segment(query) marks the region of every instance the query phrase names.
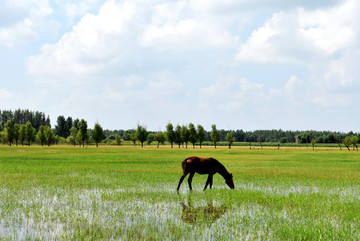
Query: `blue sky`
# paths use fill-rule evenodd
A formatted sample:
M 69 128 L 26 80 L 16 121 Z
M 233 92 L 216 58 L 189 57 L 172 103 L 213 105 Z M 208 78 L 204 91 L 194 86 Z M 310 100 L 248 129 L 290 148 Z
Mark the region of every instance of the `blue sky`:
M 272 1 L 260 0 L 249 1 L 241 0 L 184 0 L 180 1 L 150 0 L 133 0 L 129 1 L 105 0 L 6 0 L 0 11 L 0 109 L 28 108 L 49 114 L 54 127 L 58 115 L 70 116 L 87 120 L 91 128 L 97 120 L 105 129 L 124 129 L 135 128 L 137 124 L 146 125 L 148 130 L 164 130 L 167 123 L 180 124 L 202 124 L 208 131 L 213 123 L 219 128 L 253 130 L 260 129 L 360 131 L 359 113 L 360 73 L 359 63 L 360 57 L 360 2 L 355 0 L 323 0 L 319 1 L 281 0 Z

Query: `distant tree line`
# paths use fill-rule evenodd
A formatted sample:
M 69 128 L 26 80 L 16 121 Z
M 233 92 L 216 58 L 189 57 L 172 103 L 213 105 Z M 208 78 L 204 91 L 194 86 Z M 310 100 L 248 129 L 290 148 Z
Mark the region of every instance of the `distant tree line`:
M 51 127 L 50 123 L 50 119 L 49 116 L 45 117 L 45 113 L 37 111 L 31 111 L 27 109 L 26 110 L 18 109 L 14 111 L 14 112 L 10 110 L 0 110 L 0 131 L 3 130 L 5 123 L 9 120 L 14 124 L 18 124 L 20 125 L 25 124 L 29 122 L 32 126 L 37 132 L 39 130 L 40 126 L 46 126 Z
M 230 149 L 233 142 L 248 142 L 251 149 L 251 143 L 258 143 L 262 147 L 263 142 L 281 144 L 291 143 L 311 145 L 314 147 L 316 143 L 321 143 L 338 144 L 339 148 L 343 145 L 349 150 L 352 144 L 354 150 L 358 148 L 359 133 L 355 133 L 351 132 L 347 133 L 324 131 L 293 131 L 273 130 L 264 130 L 248 131 L 238 130 L 234 131 L 230 130 L 217 130 L 215 123 L 211 127 L 211 131 L 205 131 L 201 125 L 195 126 L 192 122 L 188 125 L 177 125 L 174 127 L 172 123 L 168 123 L 164 132 L 160 131 L 157 132 L 147 131 L 145 127 L 138 125 L 137 129 L 127 130 L 114 130 L 116 131 L 105 130 L 104 138 L 112 140 L 116 137 L 128 141 L 132 141 L 134 146 L 138 140 L 142 146 L 145 141 L 149 144 L 155 141 L 158 146 L 166 141 L 171 145 L 172 149 L 175 143 L 180 149 L 181 146 L 186 148 L 190 142 L 195 148 L 195 144 L 201 147 L 204 142 L 210 142 L 216 147 L 219 142 L 226 142 Z
M 230 132 L 233 142 L 262 142 L 285 143 L 289 143 L 310 144 L 312 139 L 316 139 L 316 143 L 338 143 L 339 140 L 343 140 L 347 136 L 357 136 L 359 139 L 360 137 L 359 133 L 350 132 L 348 133 L 339 132 L 323 131 L 316 131 L 312 130 L 308 131 L 285 131 L 280 129 L 278 130 L 258 130 L 252 131 L 234 130 L 230 130 L 218 129 L 218 142 L 226 142 L 228 141 L 227 137 Z M 119 135 L 123 140 L 131 140 L 131 133 L 136 131 L 136 129 L 122 130 L 110 130 L 106 129 L 104 132 L 105 138 L 115 139 L 115 135 Z M 208 142 L 212 141 L 211 136 L 212 129 L 211 131 L 204 130 L 203 142 Z M 149 131 L 149 133 L 156 133 L 158 132 Z M 186 127 L 190 128 L 191 123 Z
M 310 144 L 314 147 L 316 143 L 337 143 L 339 147 L 344 146 L 349 150 L 351 145 L 357 149 L 357 145 L 359 138 L 359 133 L 355 133 L 351 132 L 347 133 L 326 131 L 297 131 L 271 130 L 260 130 L 250 131 L 217 129 L 215 124 L 211 126 L 211 131 L 206 131 L 202 125 L 195 125 L 191 123 L 187 125 L 177 125 L 175 126 L 171 123 L 166 124 L 165 131 L 148 131 L 145 126 L 139 124 L 136 129 L 122 130 L 103 130 L 99 123 L 95 123 L 93 129 L 87 127 L 87 122 L 83 119 L 75 119 L 61 115 L 57 117 L 55 127 L 51 130 L 50 118 L 42 112 L 17 109 L 14 112 L 10 110 L 0 110 L 0 138 L 3 143 L 13 144 L 30 145 L 33 141 L 43 145 L 48 145 L 60 143 L 65 143 L 84 146 L 93 143 L 97 145 L 101 142 L 119 144 L 123 141 L 131 141 L 134 145 L 139 141 L 142 147 L 145 142 L 149 144 L 156 141 L 158 146 L 166 141 L 173 147 L 174 145 L 187 148 L 188 144 L 197 145 L 201 148 L 202 144 L 210 142 L 216 147 L 219 142 L 223 143 L 226 142 L 229 147 L 235 142 L 247 142 L 251 147 L 251 143 L 258 143 L 262 148 L 262 143 L 284 143 Z

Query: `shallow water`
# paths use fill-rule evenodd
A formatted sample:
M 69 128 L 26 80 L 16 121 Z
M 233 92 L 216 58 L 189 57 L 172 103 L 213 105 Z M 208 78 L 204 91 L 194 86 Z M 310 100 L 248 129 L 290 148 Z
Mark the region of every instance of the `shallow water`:
M 25 190 L 16 191 L 4 188 L 0 189 L 0 237 L 6 240 L 44 239 L 51 240 L 66 238 L 84 238 L 91 234 L 102 233 L 99 238 L 112 239 L 140 239 L 169 237 L 171 239 L 187 239 L 210 240 L 224 239 L 228 240 L 251 239 L 266 239 L 273 235 L 274 227 L 276 223 L 283 225 L 287 224 L 306 225 L 307 219 L 298 215 L 299 210 L 294 211 L 285 207 L 281 209 L 273 209 L 266 205 L 227 201 L 226 193 L 236 192 L 238 190 L 229 190 L 224 186 L 216 190 L 209 190 L 205 192 L 197 190 L 191 192 L 185 187 L 178 194 L 173 185 L 141 185 L 130 188 L 118 187 L 114 189 L 58 189 L 32 188 Z M 322 194 L 339 198 L 343 202 L 359 200 L 360 192 L 356 187 L 350 187 L 343 189 L 301 185 L 293 186 L 281 186 L 259 185 L 249 182 L 236 185 L 237 189 L 242 191 L 259 192 L 265 195 L 274 196 L 305 195 Z M 318 217 L 317 222 L 328 222 L 333 229 L 342 229 L 342 220 L 325 217 Z

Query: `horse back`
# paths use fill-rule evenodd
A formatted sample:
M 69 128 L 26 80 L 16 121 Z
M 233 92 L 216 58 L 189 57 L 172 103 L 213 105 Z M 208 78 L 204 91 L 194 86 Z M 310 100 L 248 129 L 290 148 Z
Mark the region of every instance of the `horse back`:
M 200 174 L 211 174 L 209 173 L 215 174 L 217 171 L 218 161 L 212 158 L 204 158 L 193 156 L 188 158 L 187 158 L 182 162 L 183 174 L 187 173 L 196 172 Z

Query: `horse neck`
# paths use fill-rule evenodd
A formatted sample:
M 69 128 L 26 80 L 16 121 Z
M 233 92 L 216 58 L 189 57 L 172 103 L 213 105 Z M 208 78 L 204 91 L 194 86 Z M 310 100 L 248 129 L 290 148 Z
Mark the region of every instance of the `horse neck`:
M 226 169 L 222 164 L 218 162 L 219 167 L 218 168 L 218 173 L 226 180 L 230 175 L 228 171 Z

